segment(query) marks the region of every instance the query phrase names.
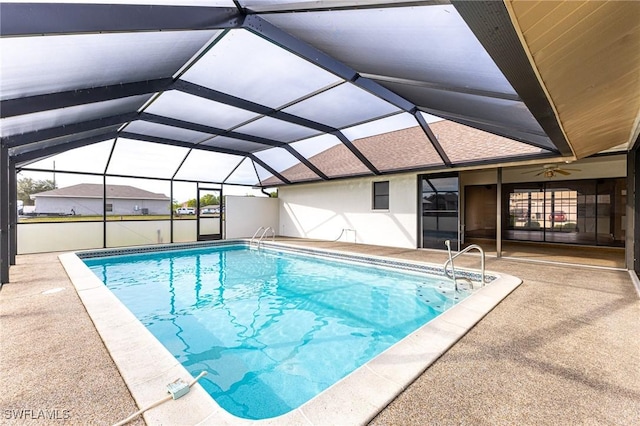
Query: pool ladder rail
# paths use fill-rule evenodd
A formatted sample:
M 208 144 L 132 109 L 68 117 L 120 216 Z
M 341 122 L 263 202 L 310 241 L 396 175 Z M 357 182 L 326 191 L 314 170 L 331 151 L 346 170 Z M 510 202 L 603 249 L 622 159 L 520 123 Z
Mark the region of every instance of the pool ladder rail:
M 458 282 L 459 280 L 463 280 L 469 283 L 470 289 L 474 290 L 474 281 L 467 277 L 457 277 L 456 274 L 453 260 L 457 257 L 469 251 L 474 249 L 479 251 L 481 255 L 481 286 L 484 286 L 485 282 L 485 255 L 483 249 L 479 245 L 473 244 L 470 245 L 453 255 L 451 251 L 451 241 L 446 239 L 445 244 L 448 250 L 449 258 L 444 264 L 444 270 L 445 276 L 452 279 L 456 291 L 460 290 Z M 449 264 L 451 264 L 451 276 L 447 268 Z
M 249 244 L 250 248 L 254 247 L 259 248 L 263 239 L 268 232 L 271 231 L 271 240 L 274 241 L 275 237 L 275 230 L 271 227 L 270 226 L 266 227 L 260 226 L 256 231 L 251 239 Z M 263 232 L 260 235 L 256 240 L 256 238 L 261 231 Z M 255 246 L 254 245 L 255 242 Z

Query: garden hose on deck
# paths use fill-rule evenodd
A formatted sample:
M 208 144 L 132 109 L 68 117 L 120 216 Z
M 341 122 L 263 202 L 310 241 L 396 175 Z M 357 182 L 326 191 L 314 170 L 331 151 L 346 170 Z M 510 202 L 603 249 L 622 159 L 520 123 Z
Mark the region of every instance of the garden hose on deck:
M 207 374 L 207 371 L 203 371 L 188 384 L 187 384 L 179 379 L 171 383 L 167 386 L 169 394 L 165 397 L 134 413 L 125 419 L 114 424 L 114 426 L 122 426 L 133 420 L 138 416 L 151 409 L 163 403 L 172 399 L 177 399 L 188 393 L 190 388 L 201 378 Z

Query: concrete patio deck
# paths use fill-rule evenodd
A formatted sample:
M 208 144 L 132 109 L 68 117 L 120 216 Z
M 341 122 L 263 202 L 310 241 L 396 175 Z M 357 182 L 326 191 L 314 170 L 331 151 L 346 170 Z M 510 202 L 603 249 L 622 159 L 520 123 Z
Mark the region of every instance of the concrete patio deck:
M 487 269 L 520 277 L 524 282 L 466 335 L 427 370 L 372 421 L 372 425 L 474 424 L 598 424 L 625 425 L 637 423 L 640 415 L 640 300 L 627 271 L 552 264 L 487 257 Z M 5 388 L 0 397 L 0 414 L 3 424 L 112 424 L 138 409 L 55 254 L 17 256 L 17 264 L 11 268 L 11 283 L 4 285 L 0 293 L 0 378 Z M 436 251 L 403 249 L 319 241 L 283 239 L 288 243 L 309 245 L 442 264 L 447 253 Z M 460 257 L 459 265 L 474 268 L 479 264 L 477 255 Z

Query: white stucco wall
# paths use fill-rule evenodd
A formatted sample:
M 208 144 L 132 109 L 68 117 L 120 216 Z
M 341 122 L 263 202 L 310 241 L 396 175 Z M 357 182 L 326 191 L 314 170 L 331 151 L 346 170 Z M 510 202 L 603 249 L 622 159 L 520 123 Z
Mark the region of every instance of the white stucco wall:
M 332 240 L 339 238 L 343 229 L 355 229 L 355 240 L 359 243 L 411 248 L 417 247 L 417 174 L 404 174 L 399 175 L 370 178 L 362 178 L 293 186 L 279 188 L 278 195 L 280 202 L 280 223 L 279 234 L 285 236 Z M 389 210 L 372 210 L 372 182 L 389 180 Z M 350 232 L 341 237 L 341 241 L 354 241 L 354 234 Z
M 280 235 L 279 228 L 279 198 L 257 197 L 229 196 L 225 196 L 225 239 L 242 238 L 251 238 L 259 227 L 272 227 L 275 231 L 277 235 Z
M 170 222 L 166 220 L 164 221 L 119 221 L 107 222 L 106 234 L 107 240 L 107 247 L 117 247 L 166 243 L 170 243 Z
M 77 215 L 103 215 L 103 202 L 101 198 L 94 198 L 52 197 L 37 197 L 35 202 L 36 212 L 41 213 L 71 214 L 71 209 L 73 209 Z M 149 210 L 148 214 L 153 215 L 168 215 L 170 212 L 170 206 L 169 201 L 157 200 L 123 199 L 107 199 L 107 203 L 113 205 L 113 211 L 107 213 L 110 215 L 132 215 L 141 214 L 141 209 L 146 208 Z
M 177 243 L 178 242 L 193 242 L 197 240 L 197 225 L 196 220 L 174 220 L 173 225 L 173 241 Z
M 59 223 L 55 222 L 53 223 L 30 223 L 17 225 L 17 244 L 18 254 L 40 253 L 46 252 L 103 248 L 103 222 L 69 222 Z

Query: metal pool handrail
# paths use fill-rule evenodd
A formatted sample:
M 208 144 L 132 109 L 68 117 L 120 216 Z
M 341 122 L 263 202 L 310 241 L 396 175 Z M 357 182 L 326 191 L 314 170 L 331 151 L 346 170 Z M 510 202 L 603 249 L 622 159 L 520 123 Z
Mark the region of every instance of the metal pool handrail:
M 446 240 L 445 244 L 448 250 L 449 258 L 444 264 L 444 273 L 448 278 L 449 276 L 447 269 L 448 264 L 451 264 L 452 275 L 451 276 L 455 286 L 455 290 L 458 291 L 458 279 L 462 279 L 466 280 L 470 282 L 472 289 L 473 287 L 473 281 L 466 277 L 461 277 L 457 278 L 455 275 L 455 269 L 453 260 L 457 257 L 473 249 L 475 249 L 479 251 L 481 255 L 481 286 L 485 286 L 485 255 L 483 249 L 479 245 L 473 244 L 469 245 L 464 249 L 452 256 L 450 243 L 451 244 L 450 240 Z
M 257 241 L 257 248 L 259 248 L 262 240 L 266 234 L 267 232 L 271 231 L 272 235 L 272 241 L 274 241 L 275 237 L 275 230 L 271 227 L 270 226 L 265 228 L 266 227 L 260 226 L 256 231 L 250 241 L 250 248 L 255 240 L 255 238 L 262 229 L 262 233 Z

